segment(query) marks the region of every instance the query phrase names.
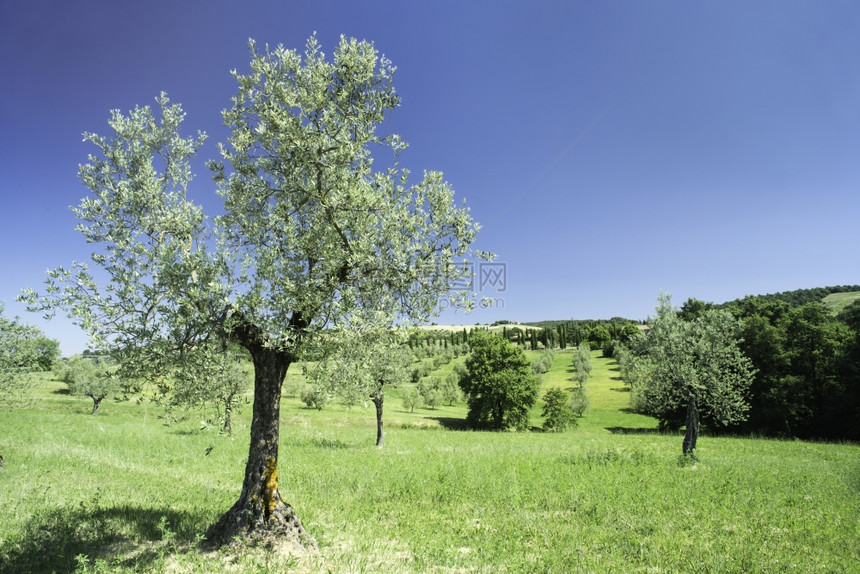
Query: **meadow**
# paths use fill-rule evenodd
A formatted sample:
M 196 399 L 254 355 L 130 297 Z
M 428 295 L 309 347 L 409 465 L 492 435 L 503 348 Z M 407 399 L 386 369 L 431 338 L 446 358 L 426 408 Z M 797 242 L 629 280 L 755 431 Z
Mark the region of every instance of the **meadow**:
M 533 432 L 499 433 L 463 431 L 465 404 L 405 412 L 396 389 L 386 396 L 386 447 L 376 449 L 373 406 L 348 408 L 331 402 L 323 411 L 309 410 L 293 396 L 285 397 L 281 410 L 280 491 L 318 542 L 319 552 L 292 557 L 253 548 L 207 551 L 199 546 L 203 533 L 238 497 L 247 450 L 249 406 L 234 420 L 232 438 L 194 418 L 168 426 L 159 407 L 148 400 L 106 401 L 99 415 L 90 415 L 91 402 L 66 395 L 62 384 L 47 376 L 35 381 L 29 406 L 0 411 L 0 449 L 6 464 L 0 475 L 0 573 L 174 572 L 495 573 L 634 572 L 860 572 L 860 446 L 702 435 L 696 462 L 680 459 L 681 435 L 657 433 L 655 420 L 627 411 L 628 394 L 612 361 L 595 354 L 588 391 L 592 406 L 574 430 L 557 434 L 540 432 L 540 404 L 533 409 Z M 570 387 L 570 353 L 557 351 L 552 369 L 544 375 L 544 386 Z

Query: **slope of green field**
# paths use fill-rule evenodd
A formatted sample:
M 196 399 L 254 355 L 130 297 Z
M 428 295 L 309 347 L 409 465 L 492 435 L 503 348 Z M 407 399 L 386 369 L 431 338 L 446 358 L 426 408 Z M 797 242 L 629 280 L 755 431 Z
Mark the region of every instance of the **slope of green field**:
M 845 292 L 843 293 L 833 293 L 828 295 L 822 300 L 825 306 L 829 308 L 834 313 L 838 313 L 850 304 L 860 299 L 860 292 Z
M 7 464 L 0 477 L 0 572 L 161 572 L 184 573 L 223 572 L 449 573 L 458 572 L 857 572 L 860 505 L 860 446 L 701 436 L 698 463 L 679 464 L 681 436 L 657 433 L 653 419 L 625 411 L 628 395 L 612 361 L 593 355 L 594 373 L 588 384 L 591 406 L 576 430 L 561 434 L 472 432 L 460 430 L 465 405 L 407 413 L 393 395 L 386 405 L 387 433 L 385 449 L 376 449 L 372 408 L 333 406 L 310 411 L 290 397 L 282 405 L 280 489 L 320 544 L 317 554 L 290 557 L 260 549 L 202 552 L 195 545 L 204 531 L 238 497 L 247 448 L 248 406 L 234 424 L 234 439 L 192 420 L 168 427 L 152 402 L 104 403 L 102 415 L 90 416 L 87 402 L 61 393 L 61 384 L 47 379 L 36 384 L 32 405 L 0 412 L 0 450 Z M 559 352 L 543 386 L 570 387 L 570 352 Z M 534 410 L 533 427 L 540 427 L 539 405 Z

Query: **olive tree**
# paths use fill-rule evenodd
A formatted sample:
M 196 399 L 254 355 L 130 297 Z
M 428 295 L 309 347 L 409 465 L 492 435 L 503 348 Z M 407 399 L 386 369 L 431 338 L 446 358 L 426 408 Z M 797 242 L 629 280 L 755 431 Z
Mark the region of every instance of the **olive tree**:
M 718 428 L 746 420 L 749 407 L 746 396 L 754 374 L 752 364 L 739 347 L 739 323 L 727 311 L 707 310 L 692 321 L 683 321 L 667 295 L 661 295 L 655 316 L 650 322 L 650 330 L 633 341 L 635 360 L 638 364 L 638 379 L 632 389 L 634 405 L 641 411 L 657 418 L 662 428 L 676 428 L 686 424 L 686 433 L 682 446 L 684 455 L 692 455 L 697 443 L 700 416 L 714 427 Z
M 584 342 L 574 349 L 572 364 L 572 368 L 574 372 L 572 380 L 578 383 L 581 389 L 585 383 L 589 378 L 592 370 L 591 357 L 591 349 L 588 343 Z
M 92 414 L 98 414 L 102 401 L 110 394 L 121 390 L 114 368 L 110 364 L 109 360 L 103 357 L 92 358 L 77 356 L 66 360 L 58 370 L 60 379 L 65 383 L 72 394 L 89 397 L 93 401 Z
M 384 443 L 383 409 L 386 389 L 395 388 L 409 379 L 412 357 L 403 344 L 404 337 L 397 331 L 375 329 L 367 333 L 356 329 L 341 336 L 328 354 L 313 368 L 308 370 L 308 378 L 315 387 L 328 390 L 333 394 L 341 397 L 346 404 L 352 405 L 369 400 L 374 404 L 376 415 L 376 446 L 382 448 Z
M 20 392 L 27 384 L 27 373 L 40 369 L 39 340 L 44 338 L 38 328 L 21 323 L 18 317 L 11 319 L 3 315 L 4 307 L 0 302 L 0 406 L 4 406 L 14 399 L 18 398 Z
M 37 327 L 21 323 L 18 318 L 9 318 L 3 315 L 4 307 L 0 302 L 0 409 L 20 400 L 21 394 L 28 382 L 29 372 L 48 369 L 59 354 L 59 343 L 45 337 Z M 3 458 L 0 454 L 0 467 L 3 467 Z
M 90 257 L 98 272 L 81 263 L 49 272 L 46 293 L 24 292 L 32 310 L 62 309 L 76 319 L 100 344 L 121 349 L 147 370 L 197 348 L 221 348 L 228 340 L 248 350 L 254 367 L 254 393 L 249 450 L 240 498 L 207 533 L 208 540 L 220 544 L 238 536 L 267 540 L 288 538 L 309 545 L 315 544 L 279 491 L 278 484 L 291 478 L 291 464 L 278 464 L 280 392 L 287 370 L 314 336 L 357 322 L 380 324 L 426 319 L 438 309 L 438 299 L 465 276 L 467 267 L 461 264 L 478 229 L 465 206 L 455 205 L 453 190 L 438 171 L 414 177 L 398 163 L 405 145 L 399 136 L 380 132 L 400 100 L 394 89 L 394 66 L 368 42 L 343 38 L 328 60 L 314 37 L 309 38 L 303 53 L 281 47 L 258 49 L 252 40 L 249 73 L 233 72 L 239 88 L 222 117 L 231 135 L 220 147 L 222 158 L 209 164 L 223 203 L 222 214 L 209 219 L 187 193 L 192 176 L 190 162 L 206 135 L 181 136 L 182 108 L 163 95 L 157 99 L 160 114 L 147 107 L 111 114 L 112 136 L 84 135 L 97 149 L 78 175 L 91 192 L 75 209 L 81 233 L 96 248 Z

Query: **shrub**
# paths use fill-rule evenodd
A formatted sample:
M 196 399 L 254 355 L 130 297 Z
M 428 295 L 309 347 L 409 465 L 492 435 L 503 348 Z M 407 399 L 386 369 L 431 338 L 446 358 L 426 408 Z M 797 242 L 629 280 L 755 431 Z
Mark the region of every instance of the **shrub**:
M 319 387 L 311 386 L 307 386 L 301 394 L 300 400 L 309 408 L 314 408 L 321 411 L 322 409 L 328 401 L 329 397 L 325 390 Z
M 578 387 L 573 389 L 571 394 L 570 407 L 573 413 L 574 413 L 578 416 L 582 416 L 588 409 L 590 405 L 590 401 L 583 387 Z
M 559 388 L 553 388 L 548 390 L 544 396 L 544 405 L 542 416 L 545 418 L 543 426 L 543 430 L 551 432 L 562 432 L 572 427 L 576 427 L 577 423 L 573 411 L 568 403 L 568 394 Z

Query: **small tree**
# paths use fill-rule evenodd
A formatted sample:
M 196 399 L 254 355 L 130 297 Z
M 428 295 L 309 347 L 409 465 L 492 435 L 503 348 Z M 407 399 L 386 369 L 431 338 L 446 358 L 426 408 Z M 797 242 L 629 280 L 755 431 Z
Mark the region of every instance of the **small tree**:
M 28 383 L 28 374 L 35 371 L 50 369 L 58 353 L 58 343 L 46 338 L 37 327 L 24 324 L 17 318 L 9 319 L 3 315 L 4 307 L 0 302 L 0 408 L 20 399 L 22 391 Z
M 422 406 L 422 398 L 417 389 L 413 387 L 405 390 L 403 393 L 402 400 L 403 407 L 411 413 L 413 413 L 415 408 Z
M 98 413 L 102 402 L 107 396 L 120 390 L 120 384 L 115 372 L 116 368 L 107 357 L 86 358 L 78 356 L 72 358 L 65 362 L 61 369 L 61 379 L 67 386 L 72 394 L 89 397 L 93 401 L 92 412 L 93 416 Z
M 339 396 L 349 406 L 371 399 L 375 407 L 377 428 L 376 447 L 382 447 L 384 443 L 384 429 L 383 412 L 386 389 L 396 388 L 409 379 L 412 356 L 404 344 L 405 334 L 398 330 L 378 330 L 362 331 L 358 329 L 339 334 L 336 345 L 328 347 L 330 353 L 313 369 L 309 370 L 308 377 L 317 387 L 330 389 L 332 393 Z
M 451 406 L 462 399 L 462 393 L 459 386 L 459 377 L 457 373 L 452 371 L 445 378 L 441 393 L 442 393 L 442 400 L 444 404 Z
M 3 315 L 4 307 L 0 302 L 0 408 L 4 408 L 21 400 L 22 392 L 29 381 L 29 373 L 49 368 L 58 353 L 58 343 L 46 338 L 38 328 L 20 323 L 19 318 L 9 319 Z M 4 466 L 2 454 L 0 454 L 0 468 Z
M 529 428 L 529 410 L 536 402 L 539 391 L 539 381 L 532 371 L 530 363 L 522 350 L 498 336 L 477 330 L 472 335 L 470 342 L 472 353 L 466 360 L 467 375 L 460 380 L 460 385 L 467 398 L 468 409 L 467 422 L 472 428 L 501 430 L 508 429 L 525 430 Z
M 310 409 L 322 410 L 329 400 L 329 395 L 325 388 L 319 384 L 308 384 L 301 393 L 300 396 L 301 401 Z
M 422 399 L 422 405 L 434 411 L 443 400 L 442 387 L 442 381 L 441 377 L 429 377 L 431 378 L 421 380 L 417 385 L 417 389 Z
M 165 367 L 161 386 L 162 394 L 159 401 L 170 415 L 181 420 L 187 417 L 190 410 L 202 405 L 210 408 L 215 420 L 228 435 L 232 435 L 232 417 L 234 412 L 238 410 L 243 396 L 250 386 L 250 381 L 242 367 L 244 359 L 241 349 L 215 349 L 204 345 L 186 352 L 174 363 Z
M 554 353 L 552 349 L 547 348 L 547 349 L 543 351 L 536 361 L 532 364 L 532 369 L 535 374 L 544 374 L 552 368 L 554 357 Z
M 575 415 L 581 417 L 588 409 L 590 405 L 590 400 L 587 395 L 585 387 L 581 386 L 572 388 L 570 400 L 570 408 Z
M 587 343 L 583 342 L 574 350 L 572 366 L 574 371 L 572 380 L 578 383 L 581 389 L 589 378 L 592 369 L 591 358 L 591 351 L 590 347 Z
M 568 402 L 569 398 L 566 392 L 559 388 L 555 387 L 548 390 L 543 397 L 544 405 L 542 415 L 545 419 L 543 426 L 544 431 L 557 432 L 563 432 L 569 428 L 577 426 L 577 422 Z

